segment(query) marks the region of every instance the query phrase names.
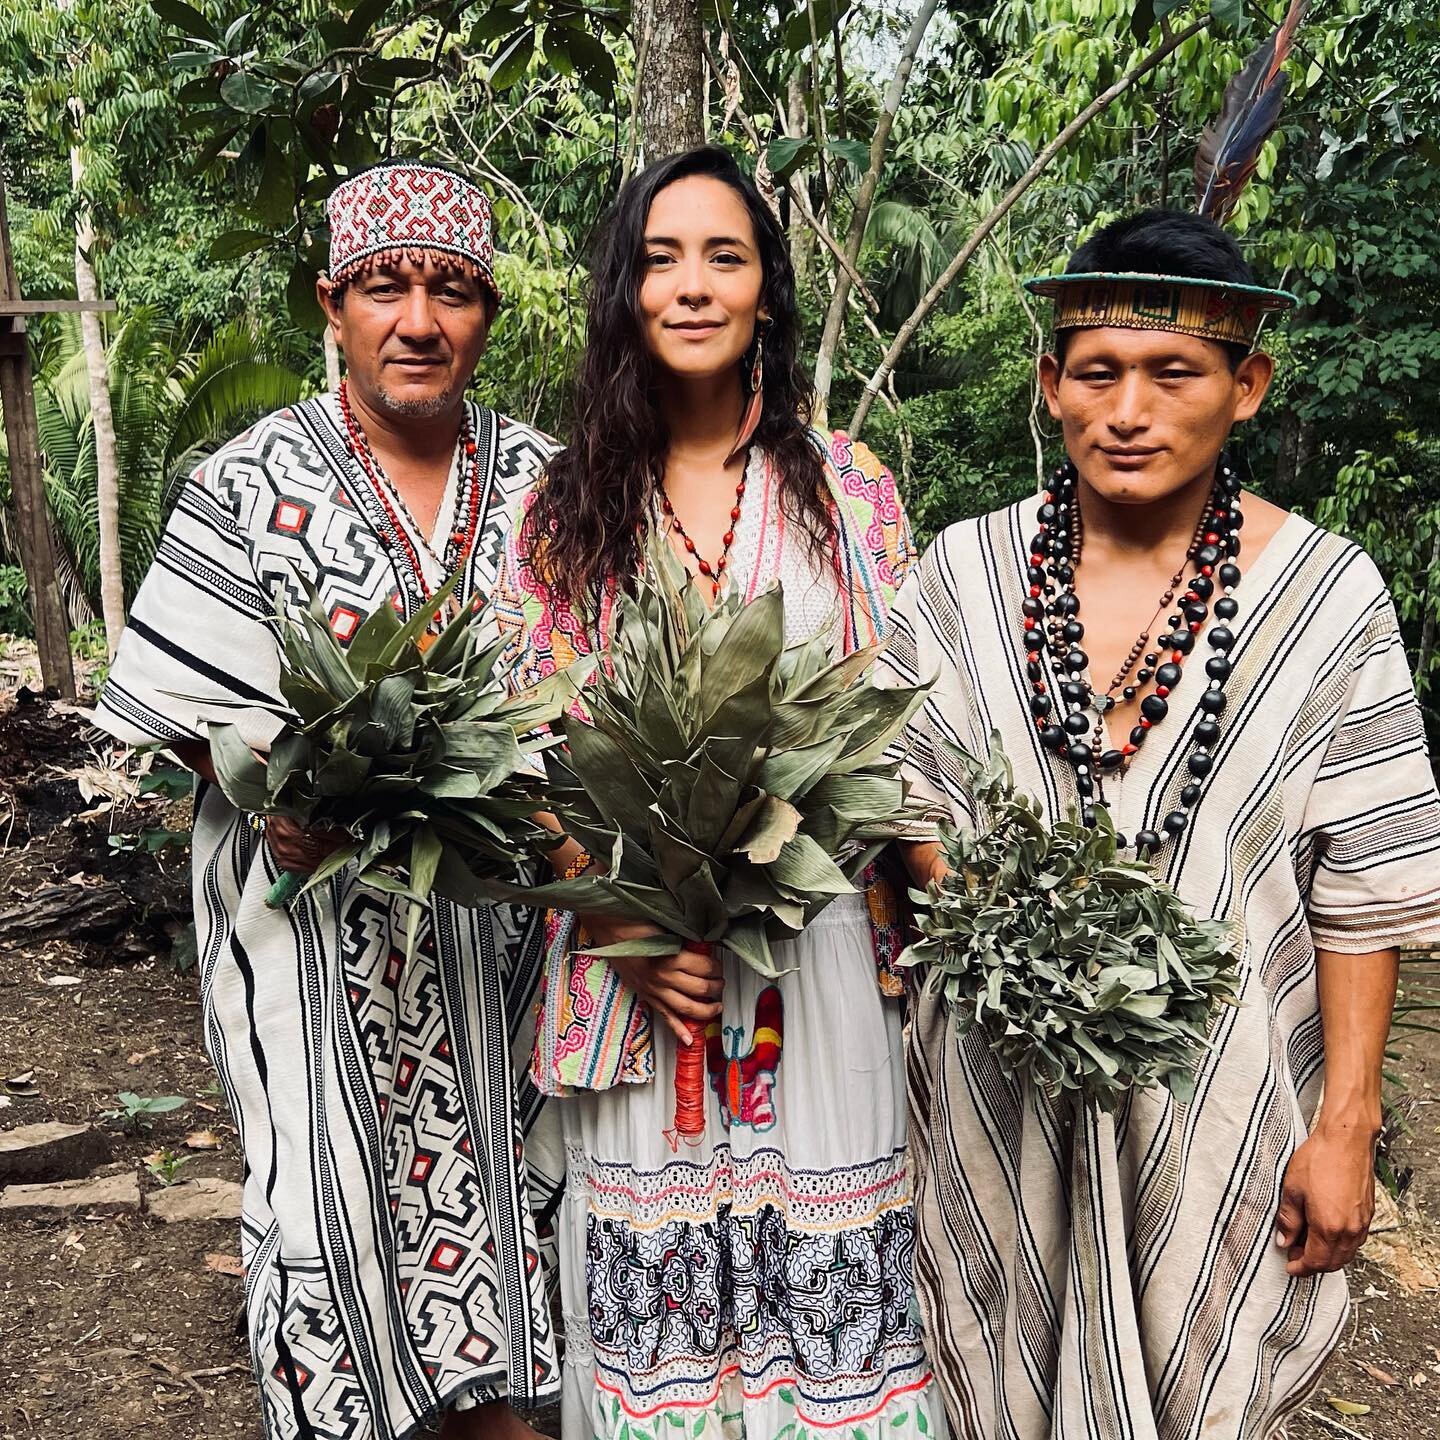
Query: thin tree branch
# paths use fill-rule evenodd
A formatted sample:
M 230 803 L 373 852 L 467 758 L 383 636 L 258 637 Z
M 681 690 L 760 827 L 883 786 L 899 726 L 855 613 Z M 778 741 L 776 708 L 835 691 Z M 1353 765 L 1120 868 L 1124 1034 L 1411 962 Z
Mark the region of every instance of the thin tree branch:
M 858 290 L 871 314 L 879 314 L 879 304 L 855 266 L 848 258 L 834 237 L 816 216 L 803 187 L 795 182 L 793 176 L 786 175 L 782 182 L 805 223 L 811 228 L 845 272 Z M 736 110 L 736 116 L 750 141 L 759 153 L 764 152 L 764 143 L 742 103 Z M 705 59 L 712 72 L 718 75 L 719 67 L 707 41 L 705 47 Z
M 886 377 L 943 293 L 967 265 L 985 239 L 1070 141 L 1124 92 L 1156 68 L 1182 44 L 1209 26 L 1211 17 L 1205 15 L 1166 40 L 1094 99 L 1037 154 L 1033 163 L 978 226 L 948 266 L 933 283 L 900 328 L 862 394 L 849 426 L 851 436 L 858 435 Z
M 630 129 L 620 181 L 621 188 L 628 181 L 634 169 L 640 124 L 639 117 L 642 81 L 652 33 L 654 0 L 646 0 L 641 17 L 641 33 L 636 49 L 636 61 L 630 113 Z
M 821 102 L 821 93 L 819 61 L 819 44 L 813 0 L 805 5 L 810 38 L 809 63 L 811 78 L 811 112 L 816 150 L 816 167 L 821 189 L 823 205 L 827 212 L 832 209 L 826 158 L 827 154 L 827 139 Z
M 836 278 L 835 290 L 828 308 L 816 361 L 815 380 L 816 409 L 823 422 L 828 406 L 835 356 L 843 328 L 851 271 L 856 266 L 876 194 L 891 132 L 911 70 L 924 35 L 938 7 L 938 0 L 924 0 L 912 22 L 886 93 L 870 146 L 869 162 L 856 197 L 845 244 L 845 254 L 849 264 Z

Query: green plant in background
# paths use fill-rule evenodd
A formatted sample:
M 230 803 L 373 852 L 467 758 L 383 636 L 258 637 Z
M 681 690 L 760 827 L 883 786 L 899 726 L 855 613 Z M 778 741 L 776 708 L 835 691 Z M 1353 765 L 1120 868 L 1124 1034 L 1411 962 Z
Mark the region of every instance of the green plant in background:
M 119 1122 L 121 1128 L 126 1134 L 136 1135 L 146 1132 L 152 1127 L 155 1117 L 179 1109 L 187 1103 L 187 1098 L 182 1096 L 142 1096 L 133 1092 L 119 1092 L 116 1096 L 117 1108 L 102 1112 L 102 1118 Z
M 163 1147 L 145 1161 L 145 1167 L 148 1173 L 159 1182 L 162 1187 L 168 1187 L 176 1183 L 182 1169 L 195 1157 L 178 1154 Z
M 107 837 L 107 846 L 114 853 L 138 853 L 156 855 L 167 849 L 188 849 L 192 838 L 192 832 L 157 828 L 153 828 L 134 833 L 113 833 Z
M 27 582 L 23 570 L 17 565 L 0 565 L 0 635 L 31 636 L 33 632 L 29 606 Z
M 1191 1098 L 1214 1007 L 1233 1002 L 1238 988 L 1234 935 L 1224 922 L 1198 921 L 1147 863 L 1119 858 L 1113 825 L 1102 808 L 1093 827 L 1082 824 L 1074 813 L 1051 826 L 1035 801 L 1017 791 L 997 734 L 984 761 L 959 751 L 975 811 L 973 827 L 942 826 L 942 849 L 949 869 L 944 881 L 910 893 L 922 910 L 918 923 L 922 938 L 906 950 L 900 963 L 920 968 L 920 984 L 944 992 L 961 1035 L 976 1027 L 1008 1071 L 1026 1076 L 1052 1099 L 1070 1096 L 1111 1111 L 1131 1087 L 1162 1086 L 1181 1101 Z
M 1435 445 L 1421 474 L 1406 472 L 1395 457 L 1361 450 L 1337 474 L 1333 492 L 1321 498 L 1315 509 L 1317 522 L 1351 537 L 1361 544 L 1387 576 L 1404 632 L 1416 682 L 1432 735 L 1440 725 L 1440 714 L 1433 692 L 1433 681 L 1440 662 L 1437 627 L 1440 623 L 1440 444 Z

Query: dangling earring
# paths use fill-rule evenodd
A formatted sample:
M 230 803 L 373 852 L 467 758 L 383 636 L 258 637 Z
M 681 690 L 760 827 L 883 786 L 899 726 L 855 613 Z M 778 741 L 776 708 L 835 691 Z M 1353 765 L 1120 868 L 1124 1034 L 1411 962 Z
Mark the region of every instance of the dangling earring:
M 751 398 L 742 419 L 735 443 L 726 460 L 727 465 L 747 446 L 758 428 L 763 412 L 763 358 L 764 336 L 770 322 L 767 318 L 760 318 L 757 322 L 755 355 L 750 374 Z

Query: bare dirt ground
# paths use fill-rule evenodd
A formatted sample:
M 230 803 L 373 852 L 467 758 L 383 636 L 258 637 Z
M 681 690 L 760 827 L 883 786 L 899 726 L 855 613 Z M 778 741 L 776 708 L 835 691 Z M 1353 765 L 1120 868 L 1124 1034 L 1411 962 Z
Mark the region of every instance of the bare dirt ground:
M 139 1176 L 147 1205 L 166 1187 L 146 1162 L 180 1183 L 200 1176 L 239 1181 L 242 1169 L 235 1136 L 200 1044 L 198 995 L 193 971 L 184 973 L 187 855 L 178 848 L 152 855 L 133 837 L 118 849 L 109 838 L 183 827 L 176 802 L 106 792 L 104 746 L 87 744 L 80 720 L 37 702 L 16 704 L 14 694 L 0 694 L 0 1131 L 47 1121 L 92 1124 L 105 1130 L 111 1155 L 94 1173 Z M 130 1213 L 0 1221 L 0 1440 L 189 1440 L 200 1435 L 261 1439 L 243 1334 L 236 1226 L 227 1220 L 162 1223 L 144 1209 Z M 1305 1413 L 1290 1426 L 1290 1440 L 1423 1440 L 1440 1432 L 1440 1038 L 1424 1033 L 1399 1044 L 1397 1128 L 1390 1159 L 1402 1183 L 1401 1199 L 1351 1274 L 1357 1307 L 1346 1341 Z M 122 1092 L 184 1098 L 131 1135 L 105 1116 Z M 44 937 L 5 935 L 6 916 L 42 895 L 63 921 Z M 547 1433 L 558 1433 L 553 1414 L 536 1418 Z

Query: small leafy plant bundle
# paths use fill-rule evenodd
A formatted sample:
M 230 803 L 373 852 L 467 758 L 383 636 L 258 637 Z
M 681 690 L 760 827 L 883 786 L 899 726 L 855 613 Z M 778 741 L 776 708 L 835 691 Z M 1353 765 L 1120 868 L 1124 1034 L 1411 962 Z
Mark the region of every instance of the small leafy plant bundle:
M 1073 813 L 1051 827 L 1034 800 L 1017 792 L 997 734 L 986 761 L 960 751 L 976 813 L 973 828 L 943 827 L 942 848 L 950 873 L 912 896 L 919 906 L 922 938 L 907 949 L 899 963 L 928 968 L 930 983 L 942 986 L 961 1034 L 978 1025 L 1005 1068 L 1026 1075 L 1053 1099 L 1071 1093 L 1108 1111 L 1114 1108 L 1128 1088 L 1161 1085 L 1182 1102 L 1193 1097 L 1196 1066 L 1204 1050 L 1214 1006 L 1233 1002 L 1238 988 L 1233 935 L 1225 923 L 1194 918 L 1177 895 L 1143 862 L 1118 858 L 1115 830 L 1102 808 L 1092 828 Z
M 777 975 L 771 942 L 795 935 L 837 895 L 855 893 L 852 879 L 894 833 L 906 810 L 897 763 L 882 754 L 923 699 L 924 689 L 877 690 L 867 679 L 874 648 L 837 658 L 825 636 L 786 645 L 784 594 L 778 586 L 747 604 L 734 590 L 710 608 L 662 538 L 652 541 L 635 595 L 618 597 L 614 639 L 584 698 L 590 721 L 565 720 L 566 749 L 547 752 L 551 807 L 565 828 L 606 871 L 530 890 L 531 902 L 654 923 L 663 935 L 592 952 L 660 956 L 722 942 L 763 975 Z M 682 1060 L 695 1071 L 685 1081 L 677 1112 L 678 1132 L 691 1137 L 703 1124 L 703 1050 L 697 1025 Z
M 426 630 L 452 594 L 458 574 L 405 624 L 386 603 L 367 616 L 346 649 L 337 642 L 315 591 L 306 585 L 307 603 L 296 617 L 278 606 L 275 624 L 284 651 L 279 686 L 286 705 L 270 709 L 285 723 L 264 761 L 257 759 L 232 724 L 211 723 L 209 740 L 218 778 L 227 797 L 242 810 L 342 831 L 346 841 L 308 878 L 283 876 L 267 898 L 278 906 L 357 861 L 361 882 L 412 900 L 406 947 L 413 950 L 421 907 L 434 892 L 463 904 L 480 903 L 479 878 L 514 875 L 516 865 L 538 842 L 554 840 L 529 818 L 544 807 L 544 772 L 533 756 L 555 741 L 533 733 L 556 718 L 575 681 L 564 673 L 521 695 L 511 697 L 494 671 L 504 641 L 481 645 L 477 611 L 467 606 L 433 638 Z

